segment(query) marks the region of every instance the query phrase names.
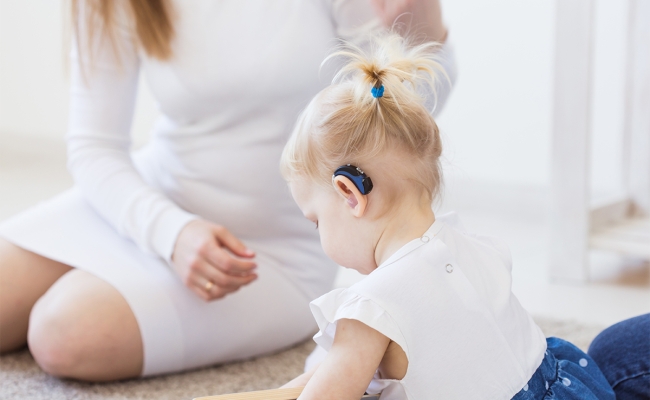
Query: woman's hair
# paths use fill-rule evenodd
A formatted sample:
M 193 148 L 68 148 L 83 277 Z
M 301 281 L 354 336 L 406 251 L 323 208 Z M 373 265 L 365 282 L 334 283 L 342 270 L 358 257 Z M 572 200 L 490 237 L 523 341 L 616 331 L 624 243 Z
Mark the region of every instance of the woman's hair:
M 167 0 L 129 0 L 127 9 L 133 20 L 138 43 L 149 56 L 162 60 L 170 58 L 172 54 L 171 43 L 174 36 L 174 28 L 172 18 L 171 6 Z M 117 7 L 127 5 L 120 0 L 71 0 L 72 19 L 76 37 L 79 38 L 80 29 L 86 29 L 85 33 L 89 39 L 85 41 L 86 46 L 94 43 L 93 38 L 99 34 L 110 40 L 114 50 L 118 50 L 119 43 L 116 43 L 115 36 Z M 90 54 L 92 49 L 87 49 Z M 83 6 L 79 3 L 83 1 Z
M 427 94 L 434 96 L 437 79 L 446 76 L 436 57 L 437 43 L 431 42 L 413 46 L 396 33 L 371 38 L 368 52 L 347 43 L 325 60 L 344 58 L 346 63 L 334 78 L 333 84 L 321 91 L 310 103 L 300 116 L 282 155 L 281 170 L 285 179 L 290 180 L 297 176 L 306 177 L 331 188 L 331 177 L 337 167 L 350 163 L 362 169 L 389 154 L 394 155 L 389 166 L 391 181 L 404 183 L 408 181 L 418 186 L 432 200 L 438 193 L 441 183 L 439 159 L 442 149 L 438 127 L 425 104 Z M 383 86 L 383 97 L 374 97 L 380 93 Z

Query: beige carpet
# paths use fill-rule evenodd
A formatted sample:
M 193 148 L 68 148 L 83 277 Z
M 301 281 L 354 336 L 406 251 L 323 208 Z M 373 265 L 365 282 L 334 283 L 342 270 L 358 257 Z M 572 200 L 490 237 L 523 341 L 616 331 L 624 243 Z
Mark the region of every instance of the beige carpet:
M 219 366 L 166 376 L 105 384 L 90 384 L 53 378 L 42 372 L 26 350 L 0 357 L 0 399 L 64 399 L 189 399 L 200 396 L 264 389 L 277 387 L 301 373 L 304 361 L 313 348 L 313 343 L 308 341 L 293 348 L 276 354 L 248 361 Z M 600 331 L 602 327 L 586 326 L 575 323 L 538 319 L 537 321 L 547 336 L 556 336 L 570 341 L 585 351 L 591 341 Z

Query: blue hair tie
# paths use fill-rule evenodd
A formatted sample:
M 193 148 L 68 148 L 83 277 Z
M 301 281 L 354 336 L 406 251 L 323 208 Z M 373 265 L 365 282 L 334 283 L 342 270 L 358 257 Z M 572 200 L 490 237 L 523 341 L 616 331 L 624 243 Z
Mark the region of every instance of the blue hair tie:
M 379 87 L 372 87 L 371 92 L 371 93 L 374 98 L 378 98 L 383 97 L 384 91 L 384 86 L 383 84 Z

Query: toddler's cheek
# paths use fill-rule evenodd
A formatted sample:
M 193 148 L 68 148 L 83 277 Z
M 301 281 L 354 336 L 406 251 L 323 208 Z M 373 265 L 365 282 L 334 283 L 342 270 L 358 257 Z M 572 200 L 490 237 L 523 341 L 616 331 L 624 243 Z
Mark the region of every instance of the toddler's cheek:
M 321 244 L 324 251 L 327 256 L 335 262 L 340 265 L 346 265 L 345 254 L 345 249 L 336 237 L 332 237 L 325 232 L 320 231 Z
M 337 255 L 336 256 L 335 246 L 332 246 L 332 245 L 329 239 L 325 233 L 321 230 L 319 233 L 320 237 L 321 245 L 326 255 L 331 259 L 335 261 L 336 261 Z

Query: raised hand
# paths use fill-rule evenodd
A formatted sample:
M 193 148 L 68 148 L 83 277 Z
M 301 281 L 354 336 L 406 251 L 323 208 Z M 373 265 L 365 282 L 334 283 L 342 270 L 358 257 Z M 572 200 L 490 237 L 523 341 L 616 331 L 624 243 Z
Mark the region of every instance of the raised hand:
M 396 27 L 401 34 L 407 33 L 412 36 L 417 40 L 426 41 L 435 41 L 444 42 L 447 32 L 442 20 L 439 0 L 370 0 L 376 12 L 387 28 L 391 28 L 397 22 Z M 423 33 L 426 37 L 421 37 Z

